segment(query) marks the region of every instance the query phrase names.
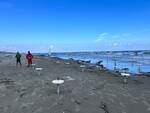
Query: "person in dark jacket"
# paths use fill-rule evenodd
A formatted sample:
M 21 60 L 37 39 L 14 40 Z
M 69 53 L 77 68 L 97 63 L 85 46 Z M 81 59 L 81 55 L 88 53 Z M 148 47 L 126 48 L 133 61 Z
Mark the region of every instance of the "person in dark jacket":
M 18 52 L 17 51 L 15 58 L 16 56 L 16 66 L 18 66 L 18 62 L 19 63 L 21 67 L 21 54 Z
M 26 58 L 28 61 L 28 66 L 29 68 L 32 64 L 32 62 L 33 56 L 30 51 L 29 50 L 27 56 L 26 54 Z

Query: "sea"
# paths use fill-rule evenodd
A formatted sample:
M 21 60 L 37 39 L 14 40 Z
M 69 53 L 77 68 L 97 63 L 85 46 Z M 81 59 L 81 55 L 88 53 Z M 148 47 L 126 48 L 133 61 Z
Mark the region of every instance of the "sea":
M 116 69 L 120 70 L 124 68 L 128 68 L 128 71 L 131 73 L 135 73 L 133 74 L 144 72 L 150 72 L 150 51 L 104 51 L 102 52 L 65 52 L 55 53 L 51 53 L 51 56 L 56 57 L 58 57 L 64 59 L 69 59 L 71 58 L 75 60 L 80 60 L 89 61 L 89 60 L 94 64 L 99 61 L 103 61 L 102 63 L 107 69 L 114 70 L 114 68 L 118 68 Z

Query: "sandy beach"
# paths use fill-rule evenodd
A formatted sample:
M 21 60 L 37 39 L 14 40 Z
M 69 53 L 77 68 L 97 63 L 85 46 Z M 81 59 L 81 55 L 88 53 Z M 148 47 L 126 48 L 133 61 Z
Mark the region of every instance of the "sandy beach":
M 0 113 L 150 113 L 150 78 L 143 76 L 138 76 L 130 77 L 127 84 L 123 84 L 123 78 L 119 74 L 113 73 L 110 71 L 97 68 L 95 69 L 85 69 L 83 72 L 80 66 L 82 66 L 77 61 L 71 60 L 65 60 L 54 57 L 51 58 L 47 57 L 38 56 L 34 56 L 33 63 L 36 64 L 34 68 L 43 68 L 40 75 L 33 67 L 28 68 L 25 56 L 22 57 L 22 66 L 16 67 L 16 60 L 13 54 L 7 54 L 1 53 L 0 56 Z M 52 80 L 58 79 L 56 78 L 58 77 L 64 80 L 64 84 L 60 85 L 60 96 L 57 95 L 57 85 L 52 84 Z

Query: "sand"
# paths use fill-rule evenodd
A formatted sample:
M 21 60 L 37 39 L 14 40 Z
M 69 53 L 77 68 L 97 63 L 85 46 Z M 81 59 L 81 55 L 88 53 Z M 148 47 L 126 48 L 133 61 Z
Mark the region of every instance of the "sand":
M 0 113 L 150 113 L 150 78 L 148 77 L 140 76 L 130 77 L 127 84 L 124 84 L 121 76 L 108 70 L 98 69 L 85 69 L 84 71 L 80 68 L 80 64 L 73 60 L 65 60 L 57 58 L 50 58 L 46 57 L 34 56 L 33 64 L 36 64 L 35 68 L 43 68 L 40 74 L 32 67 L 28 68 L 26 62 L 25 56 L 22 57 L 22 66 L 16 67 L 14 54 L 7 54 L 1 53 L 0 56 Z M 52 80 L 56 79 L 58 77 L 66 81 L 60 87 L 60 96 L 57 95 L 57 86 L 54 84 L 52 84 Z

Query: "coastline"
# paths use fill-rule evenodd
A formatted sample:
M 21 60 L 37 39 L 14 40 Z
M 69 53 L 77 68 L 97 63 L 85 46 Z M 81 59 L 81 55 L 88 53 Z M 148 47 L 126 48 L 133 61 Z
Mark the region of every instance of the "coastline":
M 67 59 L 72 58 L 78 60 L 83 60 L 88 61 L 90 60 L 93 64 L 98 62 L 99 61 L 103 61 L 102 63 L 106 68 L 110 70 L 114 70 L 115 64 L 118 71 L 120 71 L 125 68 L 128 68 L 128 72 L 132 73 L 133 74 L 137 74 L 141 73 L 150 72 L 150 55 L 146 54 L 139 53 L 141 54 L 136 55 L 131 52 L 111 52 L 101 52 L 98 54 L 91 52 L 85 52 L 87 53 L 81 52 L 77 52 L 79 53 L 55 53 L 51 55 L 59 57 L 65 59 Z
M 54 57 L 51 58 L 47 57 L 35 56 L 33 60 L 37 67 L 43 68 L 40 75 L 38 75 L 38 72 L 32 68 L 27 68 L 24 54 L 22 58 L 23 67 L 15 67 L 15 61 L 14 54 L 5 55 L 0 53 L 1 60 L 0 65 L 0 102 L 1 100 L 0 109 L 0 113 L 10 113 L 8 112 L 17 113 L 24 113 L 22 112 L 31 113 L 67 113 L 104 113 L 108 111 L 108 113 L 150 113 L 150 86 L 150 78 L 145 76 L 138 76 L 129 78 L 127 84 L 124 84 L 121 76 L 109 70 L 105 69 L 85 69 L 83 72 L 80 66 L 83 65 L 74 60 L 65 60 L 60 58 Z M 60 96 L 58 97 L 56 90 L 57 86 L 50 82 L 58 77 L 62 79 L 66 82 L 61 85 Z

